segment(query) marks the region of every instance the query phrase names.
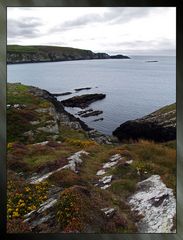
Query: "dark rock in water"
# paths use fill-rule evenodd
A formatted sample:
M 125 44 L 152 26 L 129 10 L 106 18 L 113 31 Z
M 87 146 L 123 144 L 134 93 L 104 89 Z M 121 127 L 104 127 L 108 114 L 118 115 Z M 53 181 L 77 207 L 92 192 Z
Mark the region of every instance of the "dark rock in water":
M 145 62 L 150 62 L 148 63 L 153 62 L 159 62 L 156 60 L 150 60 Z
M 81 115 L 81 117 L 88 117 L 93 116 L 97 116 L 103 113 L 103 111 L 97 110 L 96 111 L 92 111 Z
M 134 140 L 141 139 L 139 138 L 144 139 L 153 140 L 158 142 L 162 142 L 176 139 L 176 113 L 175 104 L 173 104 L 168 106 L 150 114 L 140 119 L 132 120 L 133 121 L 128 121 L 120 125 L 113 133 L 113 135 L 117 137 L 120 141 L 132 139 Z
M 88 110 L 80 111 L 77 113 L 79 116 L 86 113 L 91 112 L 94 110 L 92 109 L 86 109 Z
M 59 96 L 63 96 L 72 94 L 72 92 L 67 92 L 63 93 L 56 93 L 54 94 L 55 93 L 51 94 L 56 97 Z
M 101 94 L 95 93 L 97 94 L 87 94 L 79 96 L 75 96 L 71 98 L 61 101 L 64 106 L 69 107 L 76 107 L 85 108 L 87 107 L 92 103 L 98 100 L 104 99 L 106 96 L 105 94 Z
M 95 121 L 93 122 L 99 121 L 103 121 L 105 119 L 103 118 L 99 118 L 92 121 Z
M 77 93 L 78 92 L 84 90 L 90 90 L 92 88 L 90 87 L 84 87 L 86 88 L 82 88 L 74 89 Z
M 119 54 L 117 55 L 111 55 L 110 58 L 113 59 L 130 59 L 130 57 L 123 55 Z

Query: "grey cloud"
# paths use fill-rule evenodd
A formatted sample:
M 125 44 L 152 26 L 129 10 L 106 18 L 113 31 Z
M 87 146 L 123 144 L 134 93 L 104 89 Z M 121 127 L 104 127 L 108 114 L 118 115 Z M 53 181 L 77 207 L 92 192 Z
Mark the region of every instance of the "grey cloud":
M 102 15 L 92 13 L 92 14 L 82 16 L 72 20 L 68 21 L 66 21 L 52 29 L 50 30 L 56 32 L 60 31 L 64 31 L 73 29 L 75 27 L 80 27 L 93 23 L 103 23 L 105 22 L 111 24 L 125 23 L 130 21 L 134 19 L 143 17 L 147 15 L 152 11 L 154 10 L 153 8 L 141 7 L 134 8 L 134 7 L 112 7 L 107 9 L 109 10 Z
M 121 41 L 113 43 L 110 43 L 110 46 L 115 47 L 127 49 L 161 49 L 171 49 L 175 48 L 175 41 L 168 39 L 163 38 L 158 40 L 157 39 L 155 40 L 144 41 L 140 40 L 128 41 Z M 104 47 L 105 45 L 107 46 L 109 44 L 105 44 L 104 42 Z
M 39 18 L 22 18 L 17 20 L 13 19 L 9 19 L 7 22 L 7 32 L 8 38 L 20 38 L 18 37 L 24 38 L 35 37 L 39 36 L 40 33 L 39 28 L 42 24 Z
M 141 7 L 135 7 L 137 8 L 131 7 L 125 7 L 123 8 L 118 7 L 114 8 L 111 8 L 109 12 L 105 13 L 104 16 L 105 20 L 109 20 L 111 24 L 124 23 L 131 21 L 131 20 L 143 17 L 147 15 L 152 11 L 153 11 L 153 8 Z

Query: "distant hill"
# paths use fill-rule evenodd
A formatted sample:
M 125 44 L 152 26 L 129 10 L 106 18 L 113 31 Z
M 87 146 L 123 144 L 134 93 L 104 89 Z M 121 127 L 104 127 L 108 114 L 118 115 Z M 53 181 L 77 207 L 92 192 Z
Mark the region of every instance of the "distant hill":
M 8 45 L 7 48 L 7 64 L 24 63 L 45 62 L 67 61 L 76 60 L 80 60 L 101 59 L 129 59 L 129 57 L 128 56 L 120 55 L 121 54 L 111 56 L 106 53 L 95 53 L 89 50 L 85 50 L 81 49 L 67 47 L 47 46 L 30 46 L 12 45 Z

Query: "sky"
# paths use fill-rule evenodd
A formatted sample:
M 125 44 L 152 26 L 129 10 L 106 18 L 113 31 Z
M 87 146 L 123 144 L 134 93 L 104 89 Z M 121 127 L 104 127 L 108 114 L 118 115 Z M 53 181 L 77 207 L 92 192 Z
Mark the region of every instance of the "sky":
M 109 54 L 144 55 L 175 55 L 176 43 L 176 7 L 87 7 L 31 7 L 7 7 L 7 44 L 32 45 L 42 45 L 61 46 L 78 48 L 91 50 L 95 52 L 105 52 Z

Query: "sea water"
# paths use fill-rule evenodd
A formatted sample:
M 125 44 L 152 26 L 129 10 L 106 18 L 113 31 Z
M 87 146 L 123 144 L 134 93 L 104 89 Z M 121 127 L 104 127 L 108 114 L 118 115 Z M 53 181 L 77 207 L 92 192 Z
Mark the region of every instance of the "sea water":
M 121 124 L 128 120 L 139 118 L 152 112 L 163 106 L 176 102 L 176 57 L 172 56 L 131 56 L 131 59 L 116 59 L 94 60 L 84 60 L 46 63 L 22 64 L 7 65 L 7 81 L 12 83 L 17 82 L 28 85 L 36 86 L 40 88 L 45 89 L 52 93 L 57 93 L 72 92 L 72 94 L 67 96 L 58 97 L 59 101 L 77 95 L 96 93 L 102 93 L 106 94 L 106 98 L 93 103 L 88 107 L 94 110 L 102 110 L 103 114 L 96 116 L 81 119 L 86 122 L 89 126 L 109 135 Z M 77 112 L 82 109 L 76 108 L 66 108 L 66 110 L 78 117 Z M 77 92 L 74 89 L 80 88 L 91 87 L 91 89 Z M 103 118 L 103 121 L 93 121 L 98 118 Z M 147 62 L 149 61 L 158 61 L 156 62 Z

